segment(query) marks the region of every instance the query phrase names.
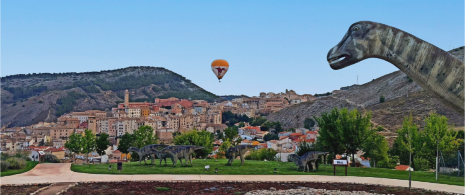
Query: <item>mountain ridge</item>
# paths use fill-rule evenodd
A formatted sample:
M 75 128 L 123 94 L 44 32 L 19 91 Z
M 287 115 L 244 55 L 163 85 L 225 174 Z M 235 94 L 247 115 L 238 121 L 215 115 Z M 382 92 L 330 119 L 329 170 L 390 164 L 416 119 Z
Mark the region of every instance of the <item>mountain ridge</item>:
M 159 67 L 141 66 L 132 66 L 125 68 L 110 70 L 77 73 L 73 72 L 65 73 L 41 73 L 9 75 L 1 78 L 2 127 L 9 126 L 24 126 L 36 123 L 42 121 L 48 122 L 55 121 L 58 116 L 64 113 L 72 111 L 81 111 L 95 109 L 104 110 L 115 106 L 123 101 L 124 92 L 127 88 L 130 92 L 130 101 L 142 101 L 153 102 L 155 98 L 164 98 L 175 97 L 183 99 L 203 99 L 211 102 L 216 101 L 222 101 L 222 98 L 204 89 L 193 83 L 188 79 L 174 72 L 164 68 Z

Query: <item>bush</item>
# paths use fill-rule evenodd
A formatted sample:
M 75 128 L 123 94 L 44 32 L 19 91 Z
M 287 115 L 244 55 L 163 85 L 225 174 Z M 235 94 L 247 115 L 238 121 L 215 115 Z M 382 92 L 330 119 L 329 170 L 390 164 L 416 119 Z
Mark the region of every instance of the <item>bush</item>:
M 11 169 L 20 169 L 25 168 L 27 163 L 26 164 L 26 160 L 20 158 L 14 157 L 10 157 L 12 158 L 9 158 L 5 161 L 8 162 L 10 164 L 9 167 Z
M 11 156 L 7 153 L 0 153 L 0 157 L 1 159 L 0 160 L 4 161 L 10 157 Z
M 385 97 L 384 96 L 380 96 L 379 101 L 381 103 L 385 102 Z
M 10 165 L 11 164 L 5 161 L 1 161 L 0 163 L 1 169 L 0 171 L 3 172 L 7 170 L 9 167 Z
M 265 160 L 271 161 L 276 160 L 276 156 L 277 152 L 274 150 L 270 148 L 266 149 L 263 149 L 251 151 L 250 154 L 245 157 L 246 160 Z
M 58 163 L 60 163 L 60 161 L 55 155 L 49 154 L 45 154 L 44 157 L 45 162 Z

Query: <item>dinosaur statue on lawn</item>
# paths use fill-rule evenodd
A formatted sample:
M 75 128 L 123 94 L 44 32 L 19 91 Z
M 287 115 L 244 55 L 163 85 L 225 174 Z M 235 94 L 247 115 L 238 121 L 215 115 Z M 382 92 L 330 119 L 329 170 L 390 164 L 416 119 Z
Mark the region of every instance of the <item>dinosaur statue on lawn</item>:
M 247 151 L 249 149 L 255 148 L 255 146 L 249 145 L 239 145 L 237 146 L 228 148 L 226 152 L 225 156 L 229 159 L 226 165 L 232 165 L 233 160 L 239 156 L 240 156 L 241 164 L 242 166 L 244 163 L 244 159 L 245 161 L 244 155 Z
M 195 151 L 196 150 L 202 149 L 205 147 L 195 146 L 183 146 L 185 147 L 180 147 L 175 149 L 169 150 L 171 149 L 166 150 L 166 151 L 171 157 L 173 164 L 173 166 L 176 166 L 178 160 L 180 161 L 182 166 L 184 166 L 182 162 L 183 157 L 185 160 L 185 162 L 186 166 L 188 161 L 189 161 L 192 167 L 192 155 Z
M 172 162 L 174 160 L 171 155 L 166 152 L 168 150 L 172 150 L 180 147 L 184 147 L 181 145 L 176 145 L 174 146 L 169 146 L 164 148 L 160 150 L 156 149 L 158 148 L 153 148 L 151 149 L 154 154 L 160 159 L 160 167 L 163 160 L 165 161 L 165 166 L 167 165 L 166 160 L 167 158 L 171 158 Z
M 433 94 L 436 98 L 447 106 L 464 116 L 464 62 L 456 57 L 441 49 L 408 33 L 393 27 L 379 23 L 367 21 L 360 21 L 351 25 L 342 40 L 328 52 L 327 59 L 332 69 L 336 70 L 344 68 L 368 58 L 380 58 L 393 64 L 429 93 Z
M 289 155 L 288 159 L 292 161 L 298 166 L 298 170 L 303 170 L 303 172 L 308 172 L 311 170 L 315 171 L 318 169 L 318 165 L 317 161 L 319 157 L 319 156 L 328 154 L 328 152 L 310 151 L 312 152 L 308 152 L 303 155 L 299 157 L 297 154 L 293 154 Z
M 143 147 L 140 149 L 139 149 L 135 147 L 131 147 L 126 151 L 131 152 L 136 152 L 139 156 L 139 166 L 141 163 L 142 158 L 146 164 L 145 156 L 150 155 L 151 159 L 151 161 L 152 165 L 154 160 L 151 154 L 153 154 L 152 148 L 153 149 L 155 149 L 160 147 L 164 147 L 167 145 L 157 144 L 151 144 L 153 145 L 148 145 Z

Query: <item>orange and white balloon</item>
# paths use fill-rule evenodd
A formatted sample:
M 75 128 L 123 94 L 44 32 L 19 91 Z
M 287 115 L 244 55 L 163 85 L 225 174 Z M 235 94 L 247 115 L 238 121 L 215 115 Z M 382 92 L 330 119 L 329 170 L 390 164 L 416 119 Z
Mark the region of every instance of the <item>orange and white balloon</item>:
M 211 65 L 212 70 L 219 80 L 223 78 L 224 74 L 225 75 L 229 68 L 229 63 L 227 61 L 220 59 L 213 61 Z

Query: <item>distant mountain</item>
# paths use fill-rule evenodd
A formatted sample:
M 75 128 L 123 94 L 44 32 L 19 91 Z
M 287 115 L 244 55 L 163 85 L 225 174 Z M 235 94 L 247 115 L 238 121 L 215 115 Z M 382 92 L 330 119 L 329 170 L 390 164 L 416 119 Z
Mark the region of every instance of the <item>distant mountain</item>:
M 303 127 L 304 118 L 311 118 L 314 116 L 320 116 L 322 112 L 327 112 L 335 107 L 340 108 L 346 107 L 350 109 L 356 108 L 360 110 L 372 111 L 372 121 L 374 124 L 384 126 L 386 135 L 395 135 L 394 132 L 402 125 L 403 117 L 412 114 L 418 124 L 423 125 L 422 121 L 424 117 L 434 110 L 439 114 L 449 117 L 449 124 L 454 124 L 457 126 L 464 126 L 463 116 L 451 109 L 447 107 L 422 89 L 422 88 L 410 79 L 402 71 L 396 71 L 362 85 L 356 85 L 344 88 L 345 90 L 336 90 L 329 96 L 319 98 L 315 101 L 302 103 L 285 108 L 278 112 L 268 115 L 267 119 L 271 121 L 280 121 L 285 128 L 295 127 Z M 460 47 L 449 52 L 463 61 L 464 57 L 464 48 Z M 380 96 L 385 96 L 385 103 L 380 103 Z
M 240 98 L 243 96 L 239 95 L 225 95 L 223 96 L 219 96 L 222 98 L 226 100 L 231 101 L 233 99 Z M 244 96 L 244 98 L 250 98 L 248 96 Z
M 214 94 L 203 89 L 182 76 L 164 68 L 154 67 L 130 67 L 121 69 L 96 72 L 72 73 L 57 73 L 23 74 L 7 76 L 1 78 L 1 104 L 1 126 L 23 126 L 33 124 L 42 121 L 55 121 L 57 117 L 64 113 L 75 111 L 83 111 L 93 109 L 105 110 L 115 106 L 119 103 L 123 102 L 124 92 L 127 88 L 130 92 L 130 101 L 143 102 L 143 101 L 154 102 L 154 98 L 164 98 L 175 97 L 185 99 L 201 99 L 209 101 L 221 101 L 222 99 Z

